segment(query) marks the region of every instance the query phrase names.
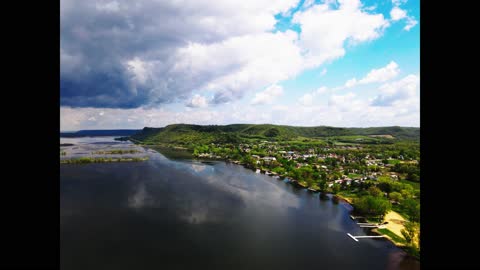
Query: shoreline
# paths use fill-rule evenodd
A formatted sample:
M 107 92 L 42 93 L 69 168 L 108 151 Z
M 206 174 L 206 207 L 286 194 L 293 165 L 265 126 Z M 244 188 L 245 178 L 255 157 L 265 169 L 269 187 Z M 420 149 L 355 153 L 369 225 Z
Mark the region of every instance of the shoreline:
M 271 177 L 278 176 L 278 178 L 276 179 L 283 180 L 288 177 L 289 181 L 287 182 L 299 188 L 307 189 L 309 191 L 319 192 L 332 195 L 347 203 L 352 207 L 354 207 L 352 198 L 345 197 L 341 195 L 328 192 L 323 192 L 318 189 L 313 188 L 306 185 L 290 177 L 275 174 L 271 174 L 272 172 L 259 168 L 255 168 L 247 167 L 246 164 L 240 162 L 240 161 L 221 158 L 209 158 L 207 157 L 203 160 L 208 160 L 221 161 L 227 164 L 232 164 L 239 165 L 246 169 L 249 169 L 255 171 L 258 169 L 261 173 Z M 378 231 L 376 228 L 371 231 L 383 236 L 387 239 L 394 245 L 398 248 L 405 252 L 407 255 L 420 261 L 420 258 L 409 253 L 406 249 L 406 245 L 402 243 L 397 242 L 387 235 Z M 203 161 L 197 157 L 192 155 L 192 160 L 198 160 Z M 151 147 L 152 146 L 160 146 L 158 145 L 145 145 L 140 143 L 141 146 Z M 176 150 L 180 150 L 179 148 L 173 147 L 165 147 Z M 392 212 L 399 215 L 396 211 L 390 210 L 385 216 L 389 213 Z M 403 238 L 403 236 L 400 236 L 393 232 L 396 235 Z M 186 149 L 180 149 L 183 150 L 188 150 Z

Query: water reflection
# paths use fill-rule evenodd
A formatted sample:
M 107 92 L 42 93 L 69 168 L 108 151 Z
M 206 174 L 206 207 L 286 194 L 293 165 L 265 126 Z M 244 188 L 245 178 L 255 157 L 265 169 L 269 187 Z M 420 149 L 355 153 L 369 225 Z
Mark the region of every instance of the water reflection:
M 128 198 L 128 204 L 130 207 L 138 209 L 143 207 L 152 205 L 153 200 L 151 196 L 147 193 L 144 182 L 143 184 L 142 182 L 137 188 L 135 192 L 132 196 Z
M 86 164 L 61 166 L 60 222 L 61 226 L 61 269 L 283 269 L 307 269 L 311 268 L 332 269 L 419 269 L 418 262 L 406 259 L 403 252 L 385 240 L 365 239 L 355 243 L 346 233 L 365 234 L 349 217 L 347 205 L 341 201 L 337 206 L 330 201 L 323 201 L 315 194 L 270 177 L 225 162 L 208 162 L 185 160 L 171 160 L 156 152 L 147 151 L 151 160 L 137 163 Z M 84 143 L 79 139 L 78 146 Z

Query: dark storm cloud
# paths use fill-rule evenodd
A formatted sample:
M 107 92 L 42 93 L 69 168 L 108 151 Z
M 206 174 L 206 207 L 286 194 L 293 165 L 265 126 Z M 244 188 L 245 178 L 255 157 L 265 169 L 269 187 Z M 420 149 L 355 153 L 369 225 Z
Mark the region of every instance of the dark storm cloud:
M 215 10 L 197 0 L 190 4 L 166 1 L 66 1 L 61 1 L 61 75 L 60 82 L 61 106 L 88 107 L 130 108 L 174 101 L 188 97 L 190 92 L 197 89 L 210 79 L 230 70 L 193 70 L 187 65 L 182 68 L 177 68 L 178 56 L 178 49 L 186 46 L 192 42 L 198 42 L 205 44 L 221 40 L 226 37 L 227 31 L 221 31 L 198 22 L 206 16 L 215 16 Z M 128 65 L 136 61 L 137 67 Z

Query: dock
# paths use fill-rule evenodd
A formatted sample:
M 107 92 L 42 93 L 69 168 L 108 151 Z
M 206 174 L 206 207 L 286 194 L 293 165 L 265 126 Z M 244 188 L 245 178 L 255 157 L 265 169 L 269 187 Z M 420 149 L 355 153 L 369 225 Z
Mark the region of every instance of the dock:
M 382 235 L 374 236 L 370 236 L 366 235 L 362 236 L 353 236 L 349 233 L 347 233 L 347 235 L 357 242 L 359 242 L 359 240 L 357 239 L 362 238 L 384 238 L 386 237 Z

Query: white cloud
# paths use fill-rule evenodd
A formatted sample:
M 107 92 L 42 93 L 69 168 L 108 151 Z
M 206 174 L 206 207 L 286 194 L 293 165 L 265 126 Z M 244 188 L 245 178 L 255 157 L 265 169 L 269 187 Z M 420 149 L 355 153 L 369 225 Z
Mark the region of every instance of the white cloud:
M 395 6 L 398 6 L 407 2 L 409 0 L 392 0 L 392 4 Z
M 305 94 L 301 97 L 299 99 L 299 103 L 305 106 L 311 106 L 313 102 L 313 94 L 311 93 L 307 93 Z
M 316 67 L 327 61 L 331 61 L 344 55 L 345 51 L 344 46 L 347 41 L 351 44 L 355 44 L 368 41 L 373 40 L 381 36 L 382 32 L 389 24 L 382 14 L 371 14 L 361 10 L 362 6 L 359 0 L 339 0 L 339 9 L 335 9 L 326 4 L 316 5 L 304 11 L 298 12 L 294 15 L 292 22 L 300 24 L 302 30 L 299 43 L 306 55 L 305 63 L 306 67 Z
M 299 104 L 305 106 L 310 106 L 314 105 L 314 100 L 316 97 L 325 93 L 328 91 L 328 88 L 324 86 L 321 87 L 311 92 L 305 94 L 298 99 Z
M 381 36 L 388 24 L 383 15 L 364 10 L 359 0 L 341 0 L 338 5 L 329 0 L 320 5 L 310 1 L 305 2 L 306 7 L 294 14 L 293 22 L 300 24 L 301 30 L 300 36 L 296 31 L 275 32 L 276 14 L 288 12 L 298 5 L 299 0 L 272 1 L 266 0 L 245 0 L 240 6 L 236 0 L 226 0 L 216 4 L 206 0 L 184 1 L 157 1 L 135 2 L 118 0 L 109 2 L 77 1 L 61 0 L 61 56 L 62 92 L 61 105 L 66 106 L 119 107 L 132 108 L 162 104 L 191 99 L 194 91 L 210 90 L 214 93 L 212 103 L 219 104 L 242 98 L 246 92 L 264 88 L 278 82 L 293 78 L 305 70 L 319 66 L 344 55 L 346 46 L 373 40 Z M 86 16 L 92 20 L 83 20 Z M 97 23 L 89 24 L 93 19 Z
M 302 6 L 302 8 L 305 8 L 306 9 L 310 7 L 315 4 L 315 0 L 305 0 Z
M 352 79 L 347 80 L 345 84 L 345 86 L 346 88 L 350 88 L 356 85 L 357 83 L 357 82 L 356 78 L 352 78 Z
M 322 103 L 323 99 L 313 99 L 310 106 L 296 106 L 284 104 L 274 104 L 270 106 L 242 106 L 238 104 L 222 105 L 218 107 L 198 108 L 195 112 L 170 110 L 165 108 L 109 109 L 60 107 L 61 130 L 100 129 L 133 128 L 141 129 L 146 126 L 151 127 L 161 127 L 169 124 L 178 123 L 200 124 L 259 123 L 268 123 L 301 126 L 314 126 L 325 125 L 341 127 L 360 127 L 397 125 L 402 126 L 419 126 L 419 104 L 418 75 L 410 75 L 400 80 L 386 84 L 380 88 L 378 95 L 372 98 L 364 97 L 350 93 L 339 95 L 333 95 L 327 100 L 327 104 Z M 101 111 L 105 111 L 104 116 L 94 121 L 87 121 L 92 116 L 97 115 Z M 323 87 L 311 92 L 310 94 L 319 93 L 324 93 L 329 90 Z M 407 89 L 412 89 L 412 85 L 416 85 L 417 89 L 413 91 Z
M 250 89 L 259 89 L 283 80 L 289 79 L 298 74 L 302 69 L 302 58 L 300 48 L 296 45 L 297 33 L 293 31 L 266 33 L 231 38 L 219 43 L 207 44 L 191 44 L 187 47 L 179 50 L 175 69 L 182 73 L 188 70 L 188 78 L 210 78 L 198 87 L 216 92 L 212 103 L 222 103 L 242 97 L 244 93 Z
M 393 61 L 391 61 L 388 65 L 382 68 L 378 69 L 373 69 L 363 78 L 357 83 L 361 84 L 365 84 L 377 82 L 384 82 L 389 80 L 395 77 L 399 74 L 400 71 L 397 63 Z
M 260 104 L 272 104 L 275 99 L 280 96 L 283 95 L 283 87 L 278 85 L 274 84 L 265 89 L 264 91 L 257 93 L 251 103 L 251 104 L 255 105 Z
M 366 84 L 380 82 L 384 82 L 396 77 L 399 73 L 400 72 L 399 67 L 397 63 L 393 61 L 392 61 L 384 67 L 377 69 L 373 69 L 363 78 L 357 81 L 356 78 L 349 79 L 345 84 L 344 87 L 346 88 L 350 88 L 360 84 Z
M 203 96 L 198 95 L 200 94 L 195 94 L 189 102 L 189 103 L 186 104 L 187 107 L 192 107 L 199 108 L 197 107 L 203 108 L 208 106 L 208 102 L 206 98 Z
M 306 94 L 301 102 L 309 105 L 302 108 L 275 103 L 271 106 L 236 106 L 233 101 L 227 108 L 222 103 L 238 100 L 247 92 L 272 87 L 282 81 L 293 78 L 305 70 L 316 67 L 343 56 L 349 46 L 379 38 L 390 21 L 357 0 L 325 1 L 321 5 L 305 0 L 304 7 L 294 15 L 293 22 L 300 24 L 301 34 L 291 31 L 274 33 L 275 14 L 291 12 L 300 0 L 277 1 L 263 0 L 245 0 L 241 5 L 235 0 L 227 0 L 216 3 L 207 0 L 187 1 L 154 1 L 136 2 L 119 0 L 107 2 L 61 0 L 61 75 L 63 81 L 70 82 L 85 79 L 89 73 L 97 80 L 83 86 L 95 86 L 107 80 L 94 75 L 111 75 L 123 78 L 114 88 L 107 84 L 98 91 L 89 91 L 94 87 L 80 87 L 70 90 L 62 88 L 62 99 L 69 101 L 62 106 L 71 105 L 79 99 L 78 106 L 95 106 L 81 108 L 61 107 L 61 130 L 71 130 L 83 128 L 140 128 L 146 126 L 162 126 L 173 123 L 219 124 L 235 122 L 267 122 L 298 125 L 319 125 L 326 124 L 340 126 L 356 125 L 409 124 L 416 123 L 415 99 L 392 102 L 384 106 L 375 106 L 357 96 L 332 97 L 329 106 L 321 105 L 319 96 L 335 89 L 320 88 Z M 273 95 L 265 90 L 255 95 L 252 103 L 267 104 L 277 97 L 273 89 Z M 156 109 L 153 105 L 176 102 L 198 108 L 188 111 L 169 110 L 167 106 Z M 354 82 L 382 80 L 378 72 Z M 201 93 L 206 90 L 215 94 L 211 101 Z M 91 105 L 90 100 L 101 100 L 98 104 Z M 106 109 L 118 106 L 130 109 Z M 415 19 L 411 18 L 410 25 L 416 25 Z M 206 106 L 211 103 L 218 104 L 218 107 Z M 121 67 L 127 71 L 124 79 Z M 328 71 L 324 67 L 320 76 Z M 102 89 L 112 89 L 107 94 Z M 400 5 L 404 1 L 394 1 Z
M 127 70 L 128 68 L 132 73 L 139 84 L 143 84 L 146 83 L 147 79 L 148 79 L 149 75 L 147 64 L 145 61 L 143 61 L 137 57 L 135 57 L 135 58 L 126 62 L 127 66 Z
M 320 73 L 321 76 L 323 76 L 327 73 L 327 69 L 325 67 Z
M 326 93 L 328 90 L 328 88 L 324 86 L 321 87 L 316 90 L 315 89 L 315 93 L 319 95 L 322 94 Z
M 391 19 L 394 21 L 397 21 L 402 19 L 406 17 L 407 16 L 406 12 L 402 9 L 398 7 L 394 7 L 390 12 Z
M 404 30 L 408 31 L 418 23 L 414 18 L 410 17 L 407 19 L 407 23 L 405 27 L 404 26 Z
M 405 3 L 408 1 L 406 0 L 392 0 L 393 7 L 390 13 L 391 20 L 394 22 L 397 21 L 403 20 L 407 23 L 403 29 L 406 31 L 408 31 L 416 25 L 418 24 L 418 21 L 412 16 L 408 16 L 406 11 L 400 8 L 400 5 Z
M 400 80 L 382 85 L 379 88 L 380 93 L 372 102 L 372 106 L 388 106 L 403 102 L 412 103 L 412 100 L 415 101 L 418 99 L 419 87 L 419 76 L 412 74 L 407 76 Z
M 337 106 L 350 105 L 349 103 L 354 99 L 356 95 L 354 93 L 350 92 L 344 95 L 332 95 L 329 100 L 329 106 Z

